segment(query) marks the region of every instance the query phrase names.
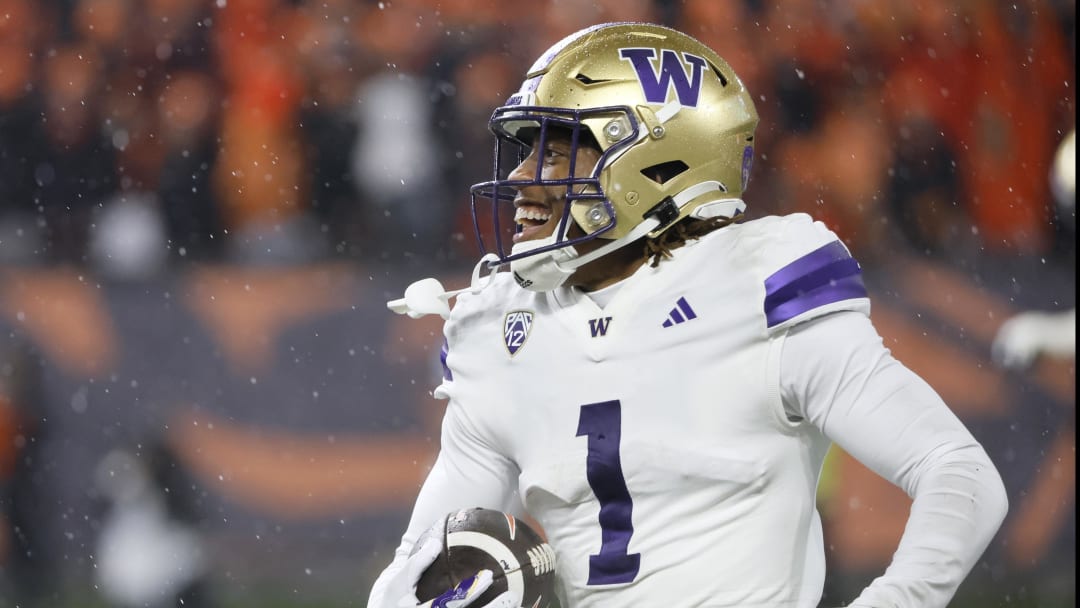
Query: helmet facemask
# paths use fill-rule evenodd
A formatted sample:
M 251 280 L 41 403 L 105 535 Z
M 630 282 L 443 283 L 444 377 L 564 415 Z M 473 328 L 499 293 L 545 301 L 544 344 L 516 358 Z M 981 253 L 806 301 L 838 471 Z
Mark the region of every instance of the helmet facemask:
M 616 226 L 616 213 L 601 184 L 602 169 L 634 142 L 638 124 L 627 107 L 591 108 L 587 110 L 571 110 L 533 106 L 507 106 L 496 109 L 489 126 L 495 137 L 493 180 L 472 185 L 471 192 L 473 222 L 481 252 L 497 254 L 500 264 L 585 243 L 606 234 Z M 553 235 L 545 243 L 530 247 L 514 247 L 513 235 L 522 229 L 515 223 L 513 202 L 519 190 L 530 186 L 562 188 L 564 204 Z M 558 178 L 545 178 L 542 173 L 544 154 L 536 154 L 534 167 L 523 167 L 530 179 L 510 179 L 511 173 L 527 159 L 532 148 L 543 151 L 557 130 L 569 135 L 570 143 L 568 176 Z M 601 149 L 588 123 L 611 123 L 616 122 L 626 124 L 625 133 L 600 152 L 600 157 L 594 167 L 577 167 L 578 151 L 583 145 Z

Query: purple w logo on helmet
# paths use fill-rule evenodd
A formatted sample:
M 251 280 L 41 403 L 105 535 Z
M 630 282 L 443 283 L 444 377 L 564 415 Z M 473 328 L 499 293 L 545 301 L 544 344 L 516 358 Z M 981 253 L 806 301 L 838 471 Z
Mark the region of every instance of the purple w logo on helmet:
M 683 52 L 681 61 L 675 51 L 668 49 L 661 50 L 658 67 L 652 60 L 656 57 L 656 49 L 648 48 L 621 48 L 618 53 L 621 59 L 629 61 L 633 65 L 647 101 L 651 103 L 661 104 L 666 103 L 670 88 L 674 88 L 678 101 L 682 106 L 693 107 L 697 106 L 702 83 L 702 74 L 707 63 L 704 58 Z

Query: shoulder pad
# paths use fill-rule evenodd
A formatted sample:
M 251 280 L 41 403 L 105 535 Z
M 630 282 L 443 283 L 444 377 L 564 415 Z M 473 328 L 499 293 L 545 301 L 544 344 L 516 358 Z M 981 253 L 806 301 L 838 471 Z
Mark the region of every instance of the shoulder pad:
M 476 321 L 478 317 L 488 316 L 498 309 L 501 302 L 505 302 L 514 297 L 523 290 L 514 281 L 510 272 L 500 271 L 492 273 L 490 277 L 491 284 L 476 292 L 464 292 L 456 297 L 447 325 L 453 327 L 468 325 Z
M 492 319 L 497 318 L 506 303 L 516 297 L 531 296 L 532 292 L 520 288 L 513 279 L 510 272 L 496 272 L 491 275 L 492 283 L 478 292 L 464 292 L 456 297 L 449 317 L 445 322 L 443 327 L 444 339 L 440 353 L 440 360 L 443 374 L 442 383 L 435 388 L 434 395 L 437 399 L 451 398 L 453 394 L 454 368 L 449 359 L 453 353 L 476 352 L 475 348 L 470 349 L 469 343 L 482 333 L 482 328 L 494 326 Z
M 860 266 L 837 236 L 822 223 L 813 221 L 807 214 L 795 214 L 780 218 L 769 218 L 759 252 L 765 291 L 763 307 L 768 330 L 772 333 L 799 323 L 837 311 L 850 310 L 869 315 L 870 303 L 862 278 Z

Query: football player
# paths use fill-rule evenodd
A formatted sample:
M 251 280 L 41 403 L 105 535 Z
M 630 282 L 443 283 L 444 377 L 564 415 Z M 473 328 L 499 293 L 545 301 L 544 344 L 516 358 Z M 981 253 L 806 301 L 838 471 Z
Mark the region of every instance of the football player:
M 803 214 L 741 222 L 758 118 L 753 100 L 728 63 L 690 36 L 655 24 L 625 23 L 594 26 L 571 35 L 544 53 L 528 70 L 523 85 L 489 121 L 496 138 L 495 179 L 472 187 L 478 238 L 486 254 L 467 289 L 446 293 L 434 278 L 417 282 L 390 308 L 413 316 L 437 312 L 445 316 L 444 379 L 434 394 L 448 400 L 437 461 L 423 486 L 396 556 L 372 587 L 370 607 L 415 606 L 414 581 L 442 547 L 413 547 L 427 525 L 456 508 L 478 506 L 528 514 L 541 525 L 555 553 L 563 607 L 634 606 L 817 607 L 825 575 L 823 533 L 814 498 L 824 455 L 833 442 L 914 498 L 910 516 L 892 564 L 848 606 L 932 608 L 946 605 L 998 529 L 1008 507 L 1001 478 L 984 450 L 929 386 L 890 355 L 872 324 L 860 267 L 832 231 Z M 466 607 L 489 580 L 477 576 L 434 604 Z M 497 604 L 518 606 L 519 599 L 503 596 Z M 481 273 L 481 269 L 507 266 L 508 272 Z
M 1024 369 L 1030 366 L 1041 356 L 1075 359 L 1076 343 L 1076 312 L 1075 308 L 1058 312 L 1024 311 L 1006 320 L 999 329 L 992 345 L 992 351 L 995 361 L 1006 367 Z M 1058 146 L 1050 176 L 1051 189 L 1058 209 L 1058 216 L 1068 231 L 1075 233 L 1075 167 L 1075 127 L 1066 136 Z

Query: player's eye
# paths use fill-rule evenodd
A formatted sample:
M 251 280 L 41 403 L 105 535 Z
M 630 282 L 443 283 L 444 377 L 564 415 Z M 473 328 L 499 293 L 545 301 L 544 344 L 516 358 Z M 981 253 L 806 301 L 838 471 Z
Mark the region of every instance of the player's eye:
M 560 159 L 565 157 L 566 155 L 565 151 L 553 146 L 548 146 L 543 151 L 543 157 L 546 163 L 551 163 L 556 162 Z

